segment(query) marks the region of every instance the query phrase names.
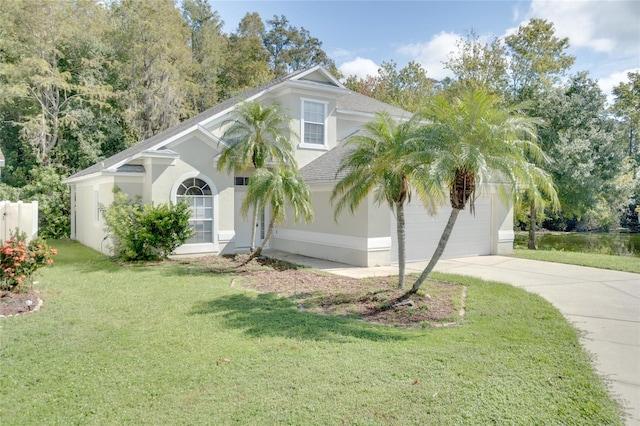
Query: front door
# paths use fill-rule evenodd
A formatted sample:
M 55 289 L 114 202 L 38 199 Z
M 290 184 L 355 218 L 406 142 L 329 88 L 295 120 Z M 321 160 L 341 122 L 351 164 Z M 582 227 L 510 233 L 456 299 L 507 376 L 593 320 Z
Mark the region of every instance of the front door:
M 248 252 L 250 247 L 251 239 L 251 231 L 253 226 L 253 211 L 249 211 L 246 218 L 243 217 L 241 213 L 241 207 L 247 189 L 240 189 L 236 185 L 235 192 L 235 248 L 236 252 Z M 264 238 L 266 230 L 266 216 L 263 209 L 258 216 L 258 222 L 256 226 L 255 244 L 257 248 Z

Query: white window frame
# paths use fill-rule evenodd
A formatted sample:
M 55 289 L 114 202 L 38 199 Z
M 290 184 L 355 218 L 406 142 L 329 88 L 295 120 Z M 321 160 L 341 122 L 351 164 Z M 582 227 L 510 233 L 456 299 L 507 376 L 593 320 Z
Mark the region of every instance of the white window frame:
M 234 176 L 234 186 L 238 186 L 243 187 L 248 186 L 249 177 L 243 176 Z
M 206 188 L 211 193 L 202 195 L 190 194 L 176 194 L 176 200 L 179 201 L 183 200 L 188 202 L 191 206 L 191 214 L 189 222 L 195 234 L 184 244 L 194 244 L 213 243 L 214 239 L 214 233 L 213 224 L 214 220 L 213 213 L 213 190 L 207 182 L 197 177 L 190 177 L 183 181 L 177 188 L 183 188 L 190 189 L 185 186 L 185 182 L 192 180 L 195 182 L 197 180 L 203 183 L 204 187 L 196 186 L 192 186 L 200 190 Z M 209 238 L 204 238 L 200 240 L 202 232 L 205 235 L 210 232 Z M 200 230 L 199 226 L 209 225 Z M 205 230 L 210 228 L 210 231 Z
M 328 102 L 315 99 L 305 98 L 301 98 L 300 123 L 301 123 L 300 132 L 300 147 L 305 148 L 323 150 L 328 150 Z M 318 124 L 322 124 L 324 129 L 323 136 L 323 140 L 322 144 L 310 143 L 305 142 L 305 104 L 307 103 L 322 104 L 324 109 L 324 118 L 323 123 L 309 121 L 309 123 Z
M 218 225 L 219 215 L 218 190 L 213 181 L 207 176 L 198 172 L 190 172 L 184 174 L 174 182 L 170 196 L 173 203 L 177 202 L 177 195 L 178 189 L 183 182 L 188 179 L 193 178 L 199 179 L 203 181 L 208 185 L 212 192 L 211 194 L 213 203 L 212 208 L 212 241 L 199 243 L 186 243 L 182 246 L 176 249 L 176 254 L 196 253 L 219 252 L 219 223 Z

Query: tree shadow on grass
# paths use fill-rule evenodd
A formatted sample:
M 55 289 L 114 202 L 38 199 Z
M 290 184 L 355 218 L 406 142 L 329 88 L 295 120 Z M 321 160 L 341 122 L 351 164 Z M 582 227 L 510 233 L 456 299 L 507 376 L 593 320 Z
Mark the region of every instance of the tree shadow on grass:
M 374 341 L 398 341 L 407 339 L 406 331 L 400 330 L 391 327 L 377 326 L 359 321 L 320 315 L 299 310 L 287 299 L 271 294 L 259 294 L 254 297 L 247 294 L 235 294 L 222 297 L 195 305 L 191 312 L 192 315 L 219 315 L 225 325 L 231 328 L 243 330 L 245 334 L 254 337 L 282 337 L 311 340 L 334 341 L 344 341 L 349 338 L 364 339 Z
M 193 275 L 247 275 L 264 270 L 286 271 L 291 270 L 310 270 L 311 268 L 303 265 L 299 265 L 283 260 L 261 256 L 253 260 L 248 264 L 245 262 L 249 259 L 247 255 L 221 255 L 219 256 L 203 257 L 199 259 L 180 259 L 173 261 L 176 262 L 165 267 L 167 273 L 178 276 Z

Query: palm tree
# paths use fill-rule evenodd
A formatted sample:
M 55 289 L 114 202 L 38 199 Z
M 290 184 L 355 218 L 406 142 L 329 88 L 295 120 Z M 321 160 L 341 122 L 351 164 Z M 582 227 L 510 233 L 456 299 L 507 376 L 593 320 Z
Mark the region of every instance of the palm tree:
M 416 115 L 404 122 L 395 121 L 387 112 L 376 113 L 376 119 L 363 126 L 364 132 L 350 137 L 346 143 L 353 147 L 343 159 L 337 173 L 347 172 L 345 176 L 338 183 L 333 190 L 331 200 L 339 199 L 335 207 L 334 218 L 346 207 L 354 214 L 360 204 L 373 191 L 376 204 L 386 203 L 397 217 L 397 232 L 399 269 L 398 288 L 403 288 L 406 261 L 405 244 L 405 226 L 404 205 L 411 200 L 413 186 L 425 205 L 433 212 L 434 206 L 431 201 L 440 190 L 440 186 L 432 185 L 432 181 L 424 173 L 424 168 L 414 166 L 416 160 L 427 163 L 430 151 L 417 151 L 418 142 L 417 133 L 421 125 L 421 117 Z
M 436 249 L 430 261 L 410 290 L 400 298 L 405 298 L 417 291 L 442 255 L 459 213 L 468 205 L 472 213 L 478 188 L 487 180 L 502 181 L 511 185 L 501 185 L 501 195 L 506 199 L 526 190 L 527 194 L 537 200 L 541 200 L 546 193 L 553 205 L 558 205 L 558 198 L 550 175 L 536 165 L 548 159 L 537 144 L 536 126 L 541 120 L 519 114 L 515 108 L 507 109 L 499 107 L 499 98 L 484 90 L 467 89 L 450 102 L 443 97 L 437 97 L 428 106 L 423 117 L 431 123 L 425 128 L 424 147 L 434 152 L 433 161 L 429 166 L 432 178 L 442 182 L 449 190 L 451 213 Z
M 265 106 L 258 102 L 248 101 L 239 104 L 235 109 L 230 120 L 224 121 L 223 126 L 229 126 L 222 136 L 224 147 L 219 158 L 217 167 L 219 171 L 230 173 L 237 171 L 245 171 L 252 167 L 257 170 L 267 166 L 281 164 L 297 169 L 292 145 L 289 138 L 296 136 L 290 127 L 290 119 L 282 110 L 279 104 Z M 255 248 L 255 233 L 260 205 L 254 205 L 252 233 L 250 251 L 253 252 Z
M 241 209 L 242 214 L 246 215 L 251 207 L 257 205 L 271 206 L 271 217 L 265 237 L 261 244 L 251 255 L 247 262 L 260 255 L 262 251 L 272 236 L 275 225 L 283 222 L 286 218 L 286 210 L 288 205 L 293 209 L 294 223 L 303 218 L 308 223 L 313 220 L 313 213 L 309 187 L 302 179 L 297 170 L 279 166 L 272 169 L 258 169 L 250 178 L 247 194 L 242 204 Z

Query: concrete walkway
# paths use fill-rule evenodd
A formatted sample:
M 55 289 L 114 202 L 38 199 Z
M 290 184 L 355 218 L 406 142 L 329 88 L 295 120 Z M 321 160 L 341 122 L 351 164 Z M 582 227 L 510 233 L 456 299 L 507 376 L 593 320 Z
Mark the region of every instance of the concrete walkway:
M 610 394 L 622 403 L 627 414 L 626 425 L 640 426 L 640 274 L 629 273 L 577 266 L 497 256 L 482 256 L 445 260 L 441 260 L 434 270 L 439 272 L 452 273 L 507 283 L 537 294 L 549 301 L 582 332 L 581 342 L 587 351 L 593 355 L 596 370 L 608 381 Z M 266 256 L 276 257 L 341 275 L 359 278 L 371 276 L 397 275 L 397 266 L 362 268 L 273 250 L 265 252 Z M 407 264 L 407 273 L 421 272 L 426 265 L 426 261 Z

